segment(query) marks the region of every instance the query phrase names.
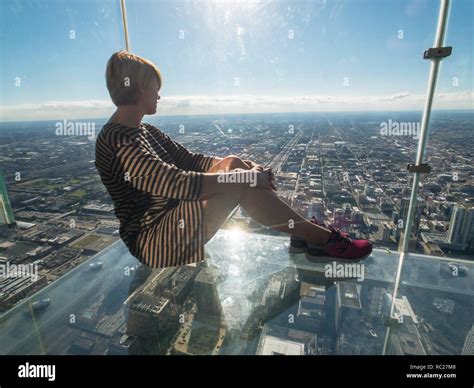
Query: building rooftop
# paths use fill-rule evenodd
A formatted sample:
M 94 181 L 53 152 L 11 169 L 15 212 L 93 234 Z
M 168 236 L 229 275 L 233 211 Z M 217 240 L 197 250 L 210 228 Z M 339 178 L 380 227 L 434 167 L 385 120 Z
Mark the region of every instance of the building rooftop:
M 304 355 L 304 344 L 271 336 L 265 335 L 262 339 L 261 349 L 258 354 L 261 355 Z

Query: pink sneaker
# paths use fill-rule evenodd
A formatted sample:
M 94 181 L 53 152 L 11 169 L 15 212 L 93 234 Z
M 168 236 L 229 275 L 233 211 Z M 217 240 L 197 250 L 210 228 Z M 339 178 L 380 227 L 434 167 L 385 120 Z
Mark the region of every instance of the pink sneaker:
M 294 254 L 307 252 L 308 245 L 307 241 L 299 237 L 291 235 L 290 237 L 290 241 L 289 252 Z M 331 226 L 327 226 L 323 223 L 319 223 L 315 217 L 313 216 L 310 221 L 310 222 L 319 226 L 321 226 L 332 231 L 339 231 L 339 229 L 335 229 L 335 228 Z M 347 237 L 349 237 L 349 234 L 345 232 L 340 231 L 342 236 Z
M 332 225 L 327 226 L 323 223 L 319 223 L 315 217 L 313 216 L 310 221 L 311 222 L 315 224 L 331 230 L 340 230 L 330 226 Z M 347 237 L 351 236 L 348 234 L 350 233 L 343 232 L 341 230 L 341 235 Z
M 346 236 L 343 236 L 339 230 L 333 229 L 328 242 L 323 245 L 315 245 L 308 242 L 307 245 L 306 256 L 309 260 L 318 262 L 322 258 L 335 258 L 352 261 L 357 261 L 365 258 L 371 254 L 372 250 L 372 243 L 367 240 L 353 240 Z

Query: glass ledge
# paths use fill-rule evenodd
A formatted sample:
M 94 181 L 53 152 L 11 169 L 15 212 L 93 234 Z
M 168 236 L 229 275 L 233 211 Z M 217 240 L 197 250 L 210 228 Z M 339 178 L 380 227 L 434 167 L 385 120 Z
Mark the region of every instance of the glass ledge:
M 473 262 L 408 253 L 404 258 L 392 318 L 390 314 L 400 256 L 398 252 L 375 249 L 370 257 L 355 266 L 345 266 L 329 263 L 316 264 L 307 260 L 303 254 L 288 254 L 288 237 L 269 236 L 222 229 L 206 246 L 207 261 L 178 268 L 152 269 L 140 264 L 129 252 L 122 242 L 118 241 L 0 317 L 0 350 L 2 354 L 297 354 L 316 355 L 339 354 L 458 354 L 471 351 L 473 338 L 474 267 Z

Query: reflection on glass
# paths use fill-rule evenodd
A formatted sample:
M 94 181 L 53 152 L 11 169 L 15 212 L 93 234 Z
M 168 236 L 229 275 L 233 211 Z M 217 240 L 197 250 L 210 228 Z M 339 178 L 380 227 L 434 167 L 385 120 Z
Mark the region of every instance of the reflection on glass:
M 32 298 L 1 317 L 0 334 L 3 354 L 298 354 L 314 355 L 335 354 L 382 354 L 387 324 L 392 328 L 386 354 L 460 354 L 468 349 L 472 336 L 471 307 L 474 288 L 472 263 L 451 261 L 420 255 L 411 255 L 406 259 L 394 315 L 397 319 L 388 320 L 392 298 L 391 291 L 396 269 L 396 262 L 391 253 L 376 249 L 365 265 L 363 278 L 335 272 L 327 276 L 335 264 L 313 264 L 301 254 L 294 255 L 287 252 L 288 243 L 285 238 L 244 233 L 247 244 L 235 246 L 233 231 L 222 230 L 209 242 L 208 259 L 198 265 L 153 270 L 138 263 L 121 242 L 117 242 Z M 32 308 L 32 302 L 50 300 L 46 307 Z M 88 264 L 103 262 L 102 268 L 96 269 Z M 459 276 L 453 276 L 452 266 L 458 267 Z

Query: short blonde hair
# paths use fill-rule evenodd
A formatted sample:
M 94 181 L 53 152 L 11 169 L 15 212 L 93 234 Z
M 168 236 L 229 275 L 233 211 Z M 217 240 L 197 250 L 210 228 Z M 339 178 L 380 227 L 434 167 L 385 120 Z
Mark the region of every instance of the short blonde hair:
M 159 69 L 150 61 L 137 55 L 132 54 L 124 50 L 122 50 L 113 54 L 107 62 L 106 73 L 106 83 L 111 99 L 116 106 L 123 105 L 131 105 L 137 103 L 139 88 L 146 88 L 153 78 L 156 78 L 159 84 L 160 89 L 162 85 L 162 78 Z

